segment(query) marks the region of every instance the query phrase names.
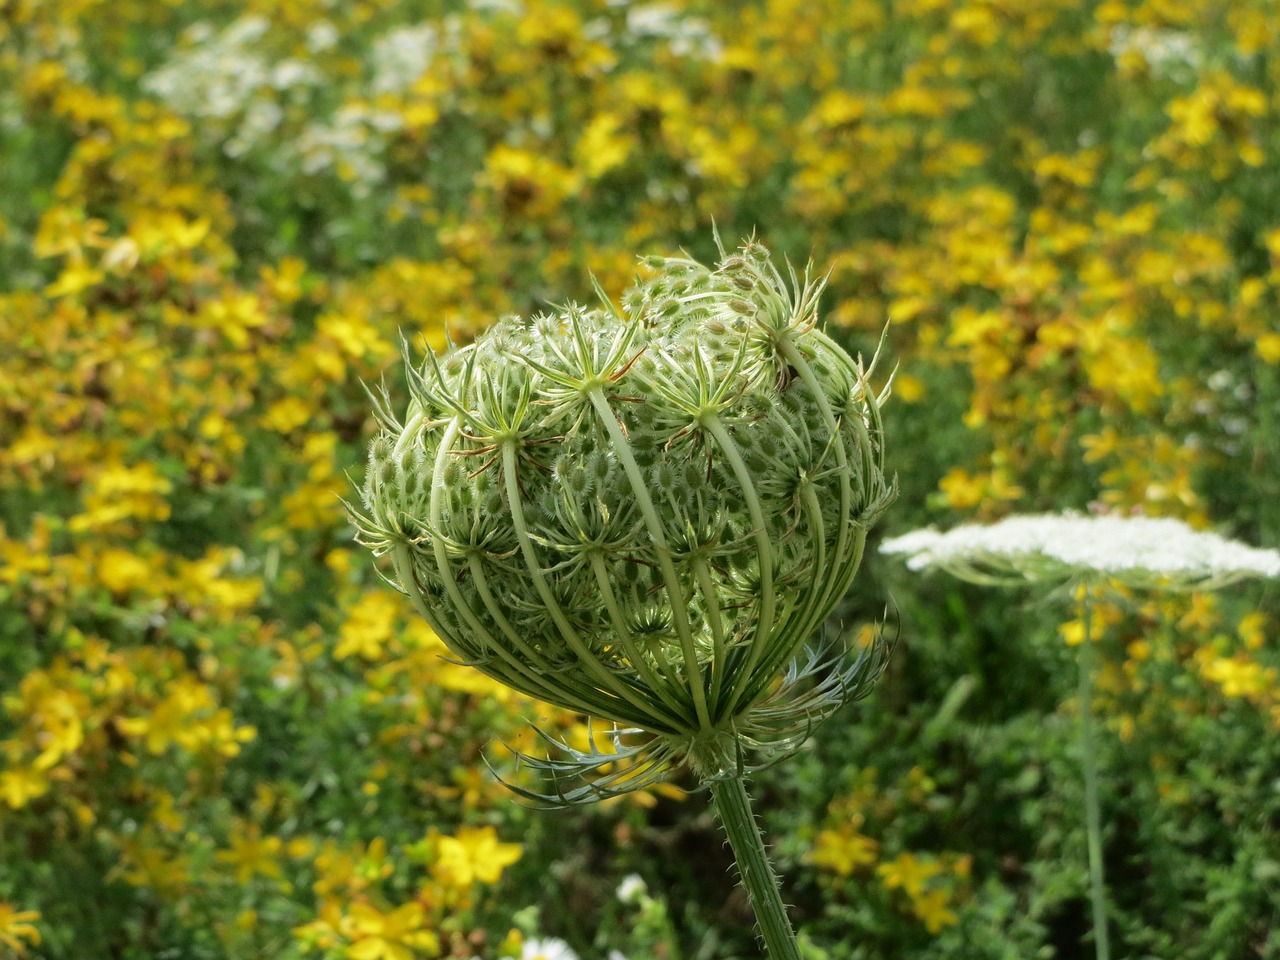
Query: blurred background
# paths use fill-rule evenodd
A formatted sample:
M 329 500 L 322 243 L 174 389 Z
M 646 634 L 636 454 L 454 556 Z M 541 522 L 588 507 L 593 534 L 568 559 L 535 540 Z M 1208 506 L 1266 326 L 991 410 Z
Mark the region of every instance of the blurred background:
M 757 776 L 752 791 L 812 958 L 1091 958 L 1075 685 L 1080 626 L 1066 602 L 914 575 L 873 551 L 880 536 L 1021 512 L 1102 509 L 1172 516 L 1263 546 L 1280 546 L 1280 13 L 1272 0 L 771 0 L 735 3 L 604 0 L 0 0 L 0 957 L 731 960 L 760 956 L 718 827 L 688 782 L 596 806 L 550 813 L 518 805 L 485 764 L 519 779 L 504 745 L 536 749 L 529 721 L 582 743 L 584 719 L 519 699 L 453 663 L 356 545 L 339 500 L 357 483 L 372 423 L 361 380 L 400 386 L 399 335 L 440 348 L 502 316 L 629 286 L 640 256 L 686 251 L 703 260 L 753 233 L 776 254 L 831 274 L 822 312 L 833 336 L 869 356 L 889 320 L 888 447 L 903 493 L 880 527 L 840 622 L 856 638 L 889 610 L 898 650 L 877 692 L 831 719 L 797 757 Z M 1122 958 L 1280 958 L 1280 655 L 1274 587 L 1207 594 L 1119 597 L 1101 610 L 1097 709 L 1112 943 Z

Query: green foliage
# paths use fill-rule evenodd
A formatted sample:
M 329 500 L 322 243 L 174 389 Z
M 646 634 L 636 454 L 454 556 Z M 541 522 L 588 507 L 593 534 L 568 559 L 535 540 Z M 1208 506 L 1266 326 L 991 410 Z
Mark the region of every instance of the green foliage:
M 1168 515 L 1267 547 L 1280 542 L 1280 333 L 1280 106 L 1272 89 L 1277 22 L 1270 4 L 1051 0 L 715 3 L 75 0 L 0 4 L 0 861 L 0 957 L 513 958 L 560 937 L 582 959 L 727 960 L 759 956 L 706 796 L 667 787 L 576 812 L 537 813 L 515 804 L 487 767 L 533 789 L 506 747 L 529 753 L 528 719 L 585 751 L 583 718 L 517 698 L 455 663 L 355 546 L 339 500 L 364 478 L 345 476 L 375 431 L 362 381 L 405 397 L 399 336 L 443 350 L 504 316 L 594 299 L 591 276 L 614 301 L 635 281 L 636 254 L 714 260 L 713 236 L 756 236 L 779 257 L 829 270 L 820 318 L 849 355 L 871 355 L 887 320 L 896 376 L 884 413 L 886 448 L 901 489 L 883 532 L 1068 508 Z M 752 788 L 812 958 L 1091 956 L 1071 612 L 1063 606 L 909 574 L 871 536 L 858 587 L 835 614 L 842 632 L 864 640 L 887 609 L 897 649 L 879 688 L 828 721 L 793 760 L 759 773 Z M 1112 931 L 1118 957 L 1280 958 L 1277 603 L 1274 589 L 1249 588 L 1218 597 L 1120 598 L 1099 611 L 1096 709 Z M 624 904 L 615 891 L 631 873 L 643 877 L 647 898 Z

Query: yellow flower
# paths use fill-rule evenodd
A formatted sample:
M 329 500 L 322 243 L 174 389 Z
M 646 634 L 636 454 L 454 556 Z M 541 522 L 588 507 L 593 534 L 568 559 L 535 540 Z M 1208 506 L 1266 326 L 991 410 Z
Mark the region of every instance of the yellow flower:
M 632 147 L 633 137 L 622 132 L 622 118 L 611 112 L 602 112 L 594 117 L 586 127 L 576 147 L 577 163 L 589 179 L 598 179 L 613 169 L 625 163 Z
M 459 889 L 465 890 L 475 882 L 495 883 L 505 867 L 516 862 L 522 854 L 521 845 L 498 842 L 495 828 L 486 826 L 481 828 L 462 827 L 456 837 L 440 836 L 438 843 L 438 857 L 433 869 L 444 881 Z
M 45 296 L 52 298 L 75 295 L 100 282 L 106 277 L 104 272 L 81 261 L 72 260 L 66 265 L 56 281 L 48 285 L 44 290 Z
M 112 594 L 123 597 L 139 587 L 155 583 L 156 572 L 150 563 L 132 552 L 117 548 L 109 548 L 100 554 L 96 566 L 99 580 Z
M 386 355 L 390 350 L 390 345 L 380 338 L 376 330 L 366 317 L 333 312 L 320 315 L 317 321 L 317 331 L 328 338 L 344 353 L 355 360 L 369 355 Z
M 311 420 L 314 415 L 313 409 L 300 397 L 291 395 L 272 404 L 260 420 L 263 425 L 282 434 L 287 434 Z
M 1216 595 L 1201 591 L 1192 594 L 1189 608 L 1180 618 L 1178 622 L 1179 629 L 1186 631 L 1207 631 L 1215 628 L 1219 625 L 1220 619 L 1217 610 L 1218 601 Z
M 41 934 L 31 921 L 40 920 L 41 914 L 37 911 L 18 911 L 9 903 L 0 902 L 0 947 L 5 948 L 15 956 L 20 957 L 25 956 L 27 944 L 22 943 L 25 939 L 30 945 L 38 945 L 41 941 Z
M 580 188 L 580 178 L 576 173 L 542 154 L 527 150 L 498 144 L 490 153 L 485 162 L 485 180 L 499 192 L 505 207 L 509 213 L 543 216 L 554 212 L 564 199 L 572 195 Z
M 910 374 L 901 374 L 894 380 L 894 397 L 905 403 L 912 404 L 921 400 L 926 392 L 926 385 L 920 378 Z
M 942 890 L 932 890 L 912 899 L 912 911 L 922 920 L 929 933 L 937 934 L 946 926 L 954 925 L 958 920 L 957 915 L 947 906 L 947 893 Z
M 867 110 L 867 99 L 842 89 L 828 91 L 814 109 L 811 116 L 822 128 L 832 129 L 852 125 L 864 117 Z
M 341 660 L 353 656 L 358 656 L 366 660 L 377 660 L 383 656 L 383 646 L 394 638 L 396 618 L 401 609 L 401 602 L 397 596 L 386 591 L 367 591 L 350 609 L 339 633 L 339 641 L 334 650 L 335 658 Z
M 278 266 L 263 266 L 258 273 L 273 295 L 283 303 L 291 303 L 301 298 L 303 294 L 303 280 L 306 270 L 306 263 L 298 257 L 289 256 L 282 258 Z
M 220 331 L 233 347 L 240 349 L 247 347 L 250 341 L 250 331 L 266 324 L 268 318 L 257 295 L 250 293 L 235 293 L 207 303 L 195 321 L 201 325 Z
M 11 809 L 20 809 L 33 799 L 41 796 L 49 790 L 49 783 L 42 772 L 34 767 L 6 770 L 0 774 L 0 799 L 4 800 Z
M 1265 615 L 1257 611 L 1249 613 L 1242 617 L 1238 626 L 1238 633 L 1246 648 L 1250 650 L 1257 650 L 1265 643 L 1267 619 Z
M 112 526 L 130 518 L 141 520 L 167 520 L 171 510 L 166 495 L 172 491 L 172 483 L 149 462 L 129 467 L 114 461 L 105 465 L 91 480 L 88 491 L 84 498 L 85 512 L 71 518 L 67 526 L 74 532 L 97 530 Z
M 36 716 L 41 729 L 38 738 L 42 751 L 35 761 L 34 766 L 41 770 L 49 770 L 65 756 L 78 750 L 84 739 L 84 730 L 80 715 L 82 710 L 88 713 L 88 705 L 83 697 L 64 690 L 52 690 L 41 698 Z
M 814 848 L 810 856 L 810 861 L 817 866 L 831 869 L 842 876 L 849 876 L 859 867 L 874 863 L 877 851 L 877 842 L 854 831 L 821 830 L 815 839 Z
M 155 846 L 147 846 L 135 841 L 123 847 L 121 861 L 108 875 L 108 879 L 119 878 L 134 886 L 148 888 L 160 892 L 174 892 L 185 889 L 191 876 L 189 869 L 189 859 L 181 854 L 170 856 L 168 852 Z
M 195 735 L 192 720 L 193 715 L 205 711 L 214 704 L 208 688 L 189 677 L 182 677 L 172 683 L 167 695 L 157 703 L 149 715 L 123 718 L 117 721 L 117 726 L 129 737 L 145 737 L 148 751 L 154 755 L 161 755 L 175 742 L 188 749 L 198 746 L 199 738 Z
M 186 219 L 179 213 L 171 211 L 156 213 L 149 212 L 135 218 L 129 226 L 129 234 L 146 258 L 158 258 L 175 250 L 190 250 L 200 245 L 210 233 L 211 224 L 208 218 Z
M 422 929 L 425 917 L 422 905 L 416 902 L 402 905 L 386 915 L 367 903 L 358 903 L 352 906 L 350 913 L 344 919 L 344 927 L 355 942 L 346 949 L 346 956 L 352 960 L 410 960 L 421 950 L 435 957 L 440 951 L 439 939 L 434 932 Z
M 237 884 L 246 884 L 256 873 L 268 878 L 280 878 L 281 869 L 278 861 L 282 845 L 280 838 L 275 836 L 262 837 L 260 828 L 255 825 L 246 831 L 233 833 L 230 838 L 230 849 L 218 851 L 215 856 L 217 860 L 234 866 Z
M 1084 628 L 1083 621 L 1079 619 L 1073 619 L 1060 625 L 1059 630 L 1066 644 L 1073 647 L 1078 646 L 1083 643 L 1084 637 Z
M 325 950 L 331 949 L 337 942 L 343 922 L 339 906 L 330 900 L 321 904 L 317 911 L 317 918 L 306 924 L 293 928 L 292 934 L 307 948 Z
M 903 852 L 895 860 L 883 863 L 876 869 L 886 889 L 902 888 L 913 900 L 923 895 L 924 884 L 942 871 L 935 859 L 921 859 L 911 852 Z
M 1272 364 L 1280 363 L 1280 334 L 1268 332 L 1258 336 L 1255 346 L 1258 355 L 1266 362 Z
M 1256 699 L 1261 697 L 1276 683 L 1276 672 L 1274 668 L 1263 668 L 1260 664 L 1241 655 L 1230 658 L 1211 656 L 1199 658 L 1201 675 L 1218 685 L 1226 697 Z
M 952 469 L 940 480 L 939 487 L 944 494 L 948 505 L 959 510 L 966 510 L 976 506 L 982 501 L 986 487 L 981 478 L 974 476 L 964 469 L 957 467 Z

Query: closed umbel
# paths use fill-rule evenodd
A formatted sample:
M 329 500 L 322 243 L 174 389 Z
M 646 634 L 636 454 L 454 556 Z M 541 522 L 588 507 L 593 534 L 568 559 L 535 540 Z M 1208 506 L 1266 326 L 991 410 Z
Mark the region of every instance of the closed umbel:
M 811 695 L 781 696 L 775 683 L 849 589 L 862 558 L 867 531 L 894 496 L 884 474 L 879 403 L 864 368 L 815 326 L 820 282 L 781 277 L 762 246 L 750 242 L 711 270 L 688 259 L 657 259 L 653 277 L 625 294 L 621 312 L 606 300 L 591 310 L 574 305 L 530 319 L 505 317 L 470 344 L 408 368 L 411 401 L 401 421 L 383 392 L 377 404 L 382 429 L 371 445 L 359 525 L 362 543 L 392 558 L 396 582 L 457 657 L 529 696 L 650 732 L 682 754 L 726 737 L 762 745 L 784 741 L 821 706 Z

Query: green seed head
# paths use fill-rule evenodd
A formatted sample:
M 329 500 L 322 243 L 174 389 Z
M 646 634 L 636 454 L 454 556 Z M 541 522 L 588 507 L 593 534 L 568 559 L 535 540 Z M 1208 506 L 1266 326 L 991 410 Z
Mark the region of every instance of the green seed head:
M 456 655 L 512 688 L 564 707 L 650 732 L 673 756 L 725 755 L 724 743 L 768 746 L 809 725 L 830 699 L 778 690 L 778 677 L 798 681 L 797 657 L 850 587 L 862 556 L 867 531 L 894 496 L 884 472 L 879 399 L 868 386 L 868 373 L 815 326 L 819 282 L 782 279 L 761 245 L 750 242 L 712 270 L 688 259 L 655 260 L 656 276 L 627 293 L 621 314 L 607 301 L 592 310 L 574 305 L 530 319 L 505 317 L 474 342 L 407 370 L 412 398 L 402 422 L 384 394 L 375 400 L 383 428 L 372 444 L 358 525 L 362 542 L 393 559 L 395 580 Z

